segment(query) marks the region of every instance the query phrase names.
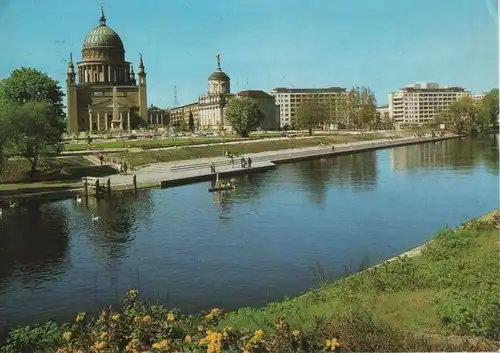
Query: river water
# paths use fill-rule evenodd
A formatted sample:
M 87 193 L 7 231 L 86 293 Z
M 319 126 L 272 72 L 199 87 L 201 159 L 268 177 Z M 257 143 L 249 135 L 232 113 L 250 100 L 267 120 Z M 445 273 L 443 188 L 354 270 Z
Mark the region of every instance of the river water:
M 63 319 L 73 318 L 76 311 L 92 311 L 121 300 L 128 289 L 138 286 L 143 298 L 161 301 L 168 306 L 192 312 L 205 308 L 220 307 L 230 310 L 243 306 L 256 306 L 297 294 L 315 286 L 319 274 L 331 280 L 364 266 L 372 265 L 423 243 L 445 224 L 455 226 L 471 217 L 479 216 L 499 206 L 498 135 L 491 135 L 481 139 L 466 138 L 341 156 L 281 165 L 275 170 L 240 178 L 236 191 L 223 195 L 207 193 L 208 182 L 162 190 L 158 189 L 143 191 L 136 195 L 115 195 L 111 199 L 78 204 L 73 200 L 25 205 L 17 209 L 5 210 L 0 223 L 0 331 L 8 327 L 42 322 L 50 318 Z M 92 223 L 91 214 L 99 215 L 102 220 Z

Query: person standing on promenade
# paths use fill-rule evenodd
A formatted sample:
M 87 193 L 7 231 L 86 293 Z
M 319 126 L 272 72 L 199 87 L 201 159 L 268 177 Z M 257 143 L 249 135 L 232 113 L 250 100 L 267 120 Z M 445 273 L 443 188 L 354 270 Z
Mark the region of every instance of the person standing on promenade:
M 246 162 L 244 156 L 242 156 L 240 161 L 241 163 L 241 167 L 244 168 L 246 167 Z
M 234 167 L 234 158 L 231 154 L 230 158 L 230 162 L 233 169 Z
M 248 160 L 248 167 L 251 168 L 252 160 L 249 156 L 247 160 Z

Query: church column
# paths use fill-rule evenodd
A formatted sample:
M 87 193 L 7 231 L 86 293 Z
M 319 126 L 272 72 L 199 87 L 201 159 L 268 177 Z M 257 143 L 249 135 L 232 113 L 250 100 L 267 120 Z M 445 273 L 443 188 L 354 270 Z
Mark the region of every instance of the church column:
M 109 130 L 108 119 L 108 114 L 106 111 L 105 116 L 105 129 L 106 131 Z
M 161 112 L 160 115 L 161 120 L 161 124 L 164 125 L 164 119 L 163 112 Z
M 156 112 L 155 116 L 156 114 L 156 125 L 159 125 L 159 116 Z
M 127 114 L 127 127 L 129 134 L 131 130 L 131 128 L 130 124 L 131 118 L 130 111 L 128 111 Z
M 153 125 L 151 124 L 153 124 L 153 120 L 152 113 L 150 113 L 149 116 L 149 124 Z
M 92 132 L 93 128 L 92 113 L 92 112 L 89 108 L 89 131 Z
M 100 112 L 98 112 L 97 115 L 97 131 L 100 131 L 101 130 L 100 125 Z
M 111 67 L 110 65 L 107 65 L 108 78 L 108 82 L 111 83 L 112 83 Z
M 123 130 L 123 112 L 118 113 L 120 114 L 120 130 Z

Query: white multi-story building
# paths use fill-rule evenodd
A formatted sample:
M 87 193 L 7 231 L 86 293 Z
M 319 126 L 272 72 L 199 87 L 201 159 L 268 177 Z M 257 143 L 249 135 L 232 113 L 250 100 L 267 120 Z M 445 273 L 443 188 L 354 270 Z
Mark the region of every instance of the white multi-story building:
M 398 92 L 389 93 L 389 113 L 395 123 L 401 125 L 420 125 L 433 120 L 438 112 L 444 109 L 452 102 L 466 96 L 471 96 L 470 92 L 461 87 L 441 86 L 437 83 L 420 82 L 400 88 Z
M 280 125 L 282 128 L 286 126 L 291 127 L 293 124 L 296 117 L 297 109 L 303 101 L 314 98 L 319 100 L 319 102 L 328 104 L 329 103 L 334 105 L 339 95 L 345 93 L 346 89 L 338 87 L 332 87 L 328 88 L 296 88 L 298 89 L 290 88 L 276 88 L 271 91 L 270 94 L 275 97 L 275 101 L 280 109 Z M 333 105 L 333 111 L 335 108 Z
M 474 93 L 476 94 L 472 94 L 472 99 L 477 103 L 481 102 L 486 95 L 486 93 Z

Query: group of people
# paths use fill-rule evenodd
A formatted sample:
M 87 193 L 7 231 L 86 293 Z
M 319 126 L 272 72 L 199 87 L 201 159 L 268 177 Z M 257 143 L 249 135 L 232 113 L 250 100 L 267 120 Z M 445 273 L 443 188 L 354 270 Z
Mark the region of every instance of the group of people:
M 240 160 L 240 163 L 242 168 L 246 168 L 248 165 L 248 168 L 251 168 L 252 160 L 249 156 L 246 160 L 243 156 L 242 156 Z
M 119 168 L 120 174 L 127 175 L 128 167 L 127 163 L 125 162 L 121 163 L 120 162 Z

